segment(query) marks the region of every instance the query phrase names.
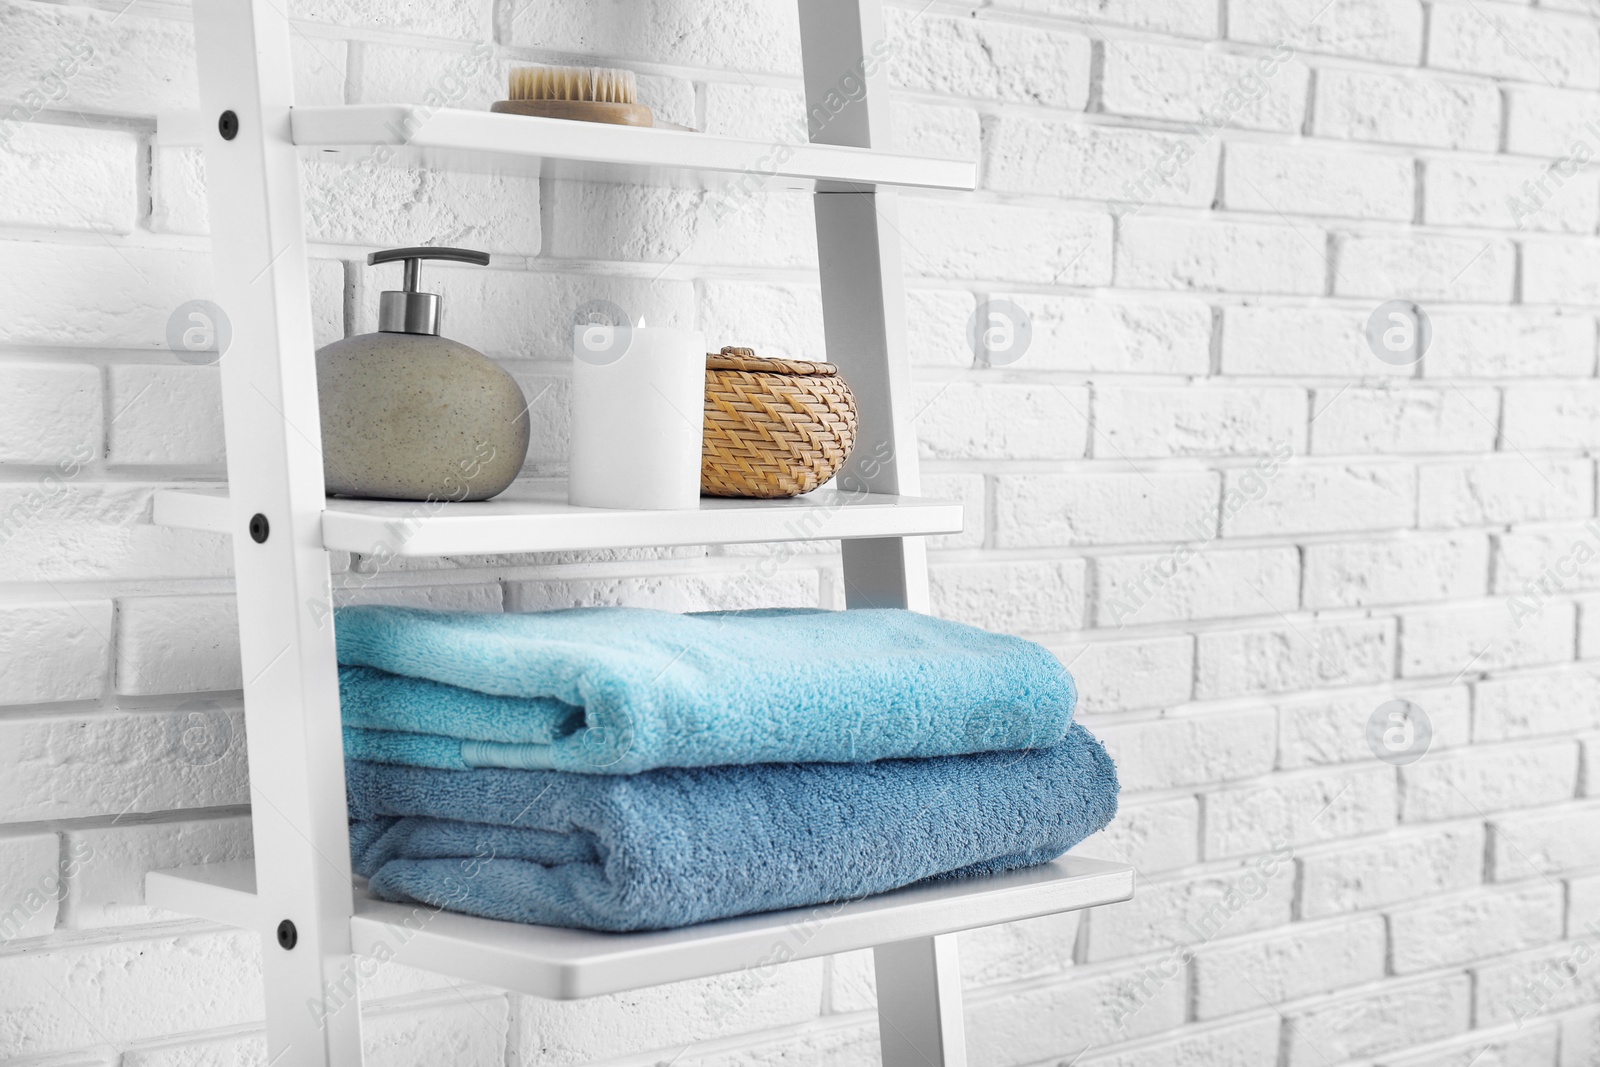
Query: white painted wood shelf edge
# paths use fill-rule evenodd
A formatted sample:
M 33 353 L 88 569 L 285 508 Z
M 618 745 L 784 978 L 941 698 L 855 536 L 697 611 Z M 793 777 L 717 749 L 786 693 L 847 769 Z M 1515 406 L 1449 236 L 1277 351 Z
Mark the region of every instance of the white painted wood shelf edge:
M 754 140 L 663 128 L 644 128 L 404 104 L 300 106 L 291 109 L 291 137 L 297 146 L 331 156 L 372 159 L 377 148 L 405 149 L 394 161 L 440 169 L 488 170 L 605 181 L 670 185 L 705 184 L 707 179 L 737 178 L 758 183 L 752 190 L 774 184 L 791 188 L 814 188 L 818 182 L 871 188 L 878 185 L 968 191 L 976 186 L 976 163 L 971 161 L 917 157 L 848 146 Z M 204 117 L 194 111 L 159 115 L 157 142 L 164 146 L 200 145 Z
M 354 952 L 549 999 L 578 999 L 938 935 L 1121 901 L 1133 896 L 1132 867 L 1069 855 L 1043 865 L 996 875 L 927 883 L 852 901 L 739 917 L 676 930 L 618 934 L 509 923 L 381 901 L 357 887 L 351 928 Z M 231 926 L 268 931 L 278 917 L 259 914 L 253 860 L 150 872 L 145 883 L 147 903 Z
M 438 503 L 328 499 L 321 519 L 324 549 L 414 557 L 641 547 L 931 535 L 960 532 L 965 511 L 960 503 L 921 498 L 844 492 L 826 486 L 807 495 L 786 500 L 702 499 L 699 509 L 683 511 L 634 511 L 576 507 L 565 503 L 565 487 L 559 483 L 518 483 L 495 500 L 480 502 Z M 152 517 L 157 525 L 228 533 L 236 522 L 226 488 L 157 490 Z

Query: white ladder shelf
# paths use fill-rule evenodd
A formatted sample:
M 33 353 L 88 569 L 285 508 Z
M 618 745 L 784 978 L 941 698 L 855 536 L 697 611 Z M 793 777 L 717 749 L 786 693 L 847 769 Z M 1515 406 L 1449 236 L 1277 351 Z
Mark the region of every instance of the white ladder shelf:
M 332 550 L 417 556 L 841 538 L 847 607 L 928 607 L 923 535 L 959 531 L 961 506 L 918 497 L 894 186 L 972 190 L 974 165 L 885 154 L 889 103 L 885 71 L 869 63 L 884 39 L 880 0 L 799 0 L 807 104 L 832 115 L 774 165 L 771 144 L 714 136 L 402 105 L 293 108 L 290 26 L 281 4 L 251 0 L 197 0 L 195 18 L 202 112 L 187 122 L 162 122 L 161 140 L 203 144 L 218 299 L 232 321 L 232 345 L 221 363 L 229 490 L 159 492 L 156 522 L 233 533 L 256 860 L 150 873 L 147 902 L 262 935 L 269 1062 L 278 1067 L 357 1067 L 361 1061 L 360 1010 L 330 1007 L 328 991 L 347 989 L 353 956 L 378 954 L 471 981 L 550 998 L 575 998 L 772 965 L 777 946 L 792 960 L 869 947 L 875 950 L 882 1057 L 888 1067 L 955 1067 L 965 1063 L 955 932 L 1129 898 L 1133 872 L 1128 867 L 1075 857 L 1004 875 L 921 885 L 861 900 L 732 919 L 679 930 L 622 935 L 510 924 L 374 900 L 351 875 L 334 641 L 326 616 Z M 371 155 L 382 148 L 387 162 L 610 181 L 706 185 L 757 172 L 776 185 L 813 190 L 828 357 L 850 381 L 860 406 L 857 451 L 832 487 L 792 501 L 710 501 L 684 514 L 571 508 L 556 483 L 520 483 L 495 501 L 427 507 L 325 498 L 299 174 L 301 152 Z M 845 75 L 858 76 L 866 91 L 847 100 L 834 92 Z M 225 139 L 220 118 L 227 111 L 236 121 Z

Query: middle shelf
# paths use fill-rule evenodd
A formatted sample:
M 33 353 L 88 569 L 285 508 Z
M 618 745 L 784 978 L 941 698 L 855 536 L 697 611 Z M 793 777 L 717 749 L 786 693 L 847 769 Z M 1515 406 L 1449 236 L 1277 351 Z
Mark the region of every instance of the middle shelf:
M 329 550 L 408 557 L 478 555 L 667 546 L 913 536 L 958 533 L 964 527 L 962 503 L 894 495 L 848 492 L 827 486 L 800 497 L 775 500 L 702 498 L 699 509 L 678 511 L 617 510 L 579 507 L 566 503 L 566 488 L 560 481 L 518 483 L 491 501 L 446 503 L 327 499 L 322 516 L 322 546 Z M 159 525 L 227 533 L 245 530 L 235 516 L 226 488 L 160 490 L 155 494 L 154 521 Z

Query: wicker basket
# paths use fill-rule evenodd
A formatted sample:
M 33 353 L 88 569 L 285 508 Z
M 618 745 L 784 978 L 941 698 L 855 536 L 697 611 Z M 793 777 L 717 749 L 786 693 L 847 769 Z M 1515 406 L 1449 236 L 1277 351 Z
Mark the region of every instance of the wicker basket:
M 791 497 L 811 491 L 831 479 L 853 449 L 857 426 L 856 403 L 847 384 L 832 364 L 758 357 L 748 348 L 727 347 L 708 356 L 701 491 L 710 496 L 772 498 Z

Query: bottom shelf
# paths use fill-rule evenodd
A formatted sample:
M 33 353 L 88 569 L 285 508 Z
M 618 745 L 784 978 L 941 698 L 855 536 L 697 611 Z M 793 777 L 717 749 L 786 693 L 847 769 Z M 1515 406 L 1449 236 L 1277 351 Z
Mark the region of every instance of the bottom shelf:
M 501 922 L 377 900 L 357 888 L 351 930 L 354 951 L 467 980 L 552 999 L 571 999 L 624 991 L 992 925 L 1130 899 L 1134 890 L 1132 868 L 1093 859 L 1065 857 L 1047 864 L 1000 875 L 922 884 L 859 900 L 752 915 L 668 931 L 615 934 Z M 236 862 L 152 872 L 147 877 L 147 903 L 230 925 L 261 930 L 269 925 L 256 908 L 254 862 Z

